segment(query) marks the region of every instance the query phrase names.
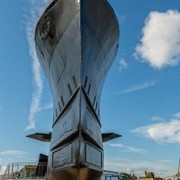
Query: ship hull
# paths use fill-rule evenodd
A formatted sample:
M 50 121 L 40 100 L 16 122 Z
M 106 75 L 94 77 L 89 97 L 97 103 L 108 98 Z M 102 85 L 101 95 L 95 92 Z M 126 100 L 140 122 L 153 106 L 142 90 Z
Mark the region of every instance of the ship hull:
M 78 180 L 100 179 L 103 169 L 103 149 L 101 132 L 100 113 L 100 97 L 104 81 L 115 56 L 118 46 L 118 42 L 119 32 L 117 20 L 113 11 L 109 5 L 105 0 L 62 0 L 52 2 L 43 14 L 37 25 L 35 39 L 38 58 L 48 78 L 53 97 L 54 112 L 51 141 L 50 145 L 49 166 L 49 179 Z

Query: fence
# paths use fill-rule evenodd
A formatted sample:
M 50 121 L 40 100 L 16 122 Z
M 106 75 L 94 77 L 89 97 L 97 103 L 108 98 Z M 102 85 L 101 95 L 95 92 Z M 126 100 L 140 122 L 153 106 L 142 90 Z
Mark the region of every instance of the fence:
M 47 163 L 37 163 L 39 164 L 31 163 L 13 163 L 8 165 L 4 174 L 2 180 L 11 179 L 44 179 L 45 174 L 47 170 Z

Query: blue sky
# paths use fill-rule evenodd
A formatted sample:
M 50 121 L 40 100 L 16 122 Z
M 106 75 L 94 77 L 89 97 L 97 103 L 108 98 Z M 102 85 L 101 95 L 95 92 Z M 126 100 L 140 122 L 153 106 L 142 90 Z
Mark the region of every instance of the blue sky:
M 104 144 L 105 158 L 105 169 L 117 171 L 125 171 L 139 175 L 143 175 L 144 171 L 154 171 L 156 176 L 162 176 L 173 175 L 177 170 L 178 159 L 180 155 L 180 43 L 180 0 L 110 0 L 109 1 L 116 13 L 120 24 L 120 46 L 117 55 L 106 80 L 102 94 L 101 101 L 101 111 L 102 131 L 107 132 L 112 131 L 122 134 L 122 138 L 109 142 Z M 1 173 L 6 165 L 11 162 L 16 162 L 37 161 L 39 153 L 48 153 L 48 144 L 34 141 L 25 137 L 28 134 L 35 132 L 47 132 L 51 131 L 52 118 L 52 99 L 47 80 L 42 71 L 38 63 L 34 49 L 33 38 L 34 28 L 39 15 L 48 2 L 48 0 L 7 0 L 1 2 L 0 11 L 0 80 L 0 161 Z

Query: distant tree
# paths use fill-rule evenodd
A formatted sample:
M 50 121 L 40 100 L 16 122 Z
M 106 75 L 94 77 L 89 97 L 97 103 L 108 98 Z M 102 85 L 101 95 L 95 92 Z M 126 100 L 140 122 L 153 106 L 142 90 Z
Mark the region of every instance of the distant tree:
M 120 180 L 137 180 L 137 176 L 133 175 L 135 174 L 132 175 L 125 172 L 121 172 L 120 175 Z
M 130 174 L 123 172 L 121 172 L 120 175 L 120 180 L 131 180 L 132 178 Z
M 177 172 L 176 175 L 178 177 L 180 177 L 180 172 Z
M 134 173 L 131 177 L 132 180 L 137 180 L 137 175 L 136 177 Z
M 154 178 L 155 177 L 153 172 L 146 172 L 145 170 L 145 177 L 148 178 Z

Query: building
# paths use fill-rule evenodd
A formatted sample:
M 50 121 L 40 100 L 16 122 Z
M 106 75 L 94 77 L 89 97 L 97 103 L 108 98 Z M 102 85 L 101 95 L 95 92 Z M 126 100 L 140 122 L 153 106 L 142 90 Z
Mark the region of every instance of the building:
M 169 176 L 164 178 L 164 180 L 180 180 L 180 177 L 179 177 L 175 175 L 173 176 Z

